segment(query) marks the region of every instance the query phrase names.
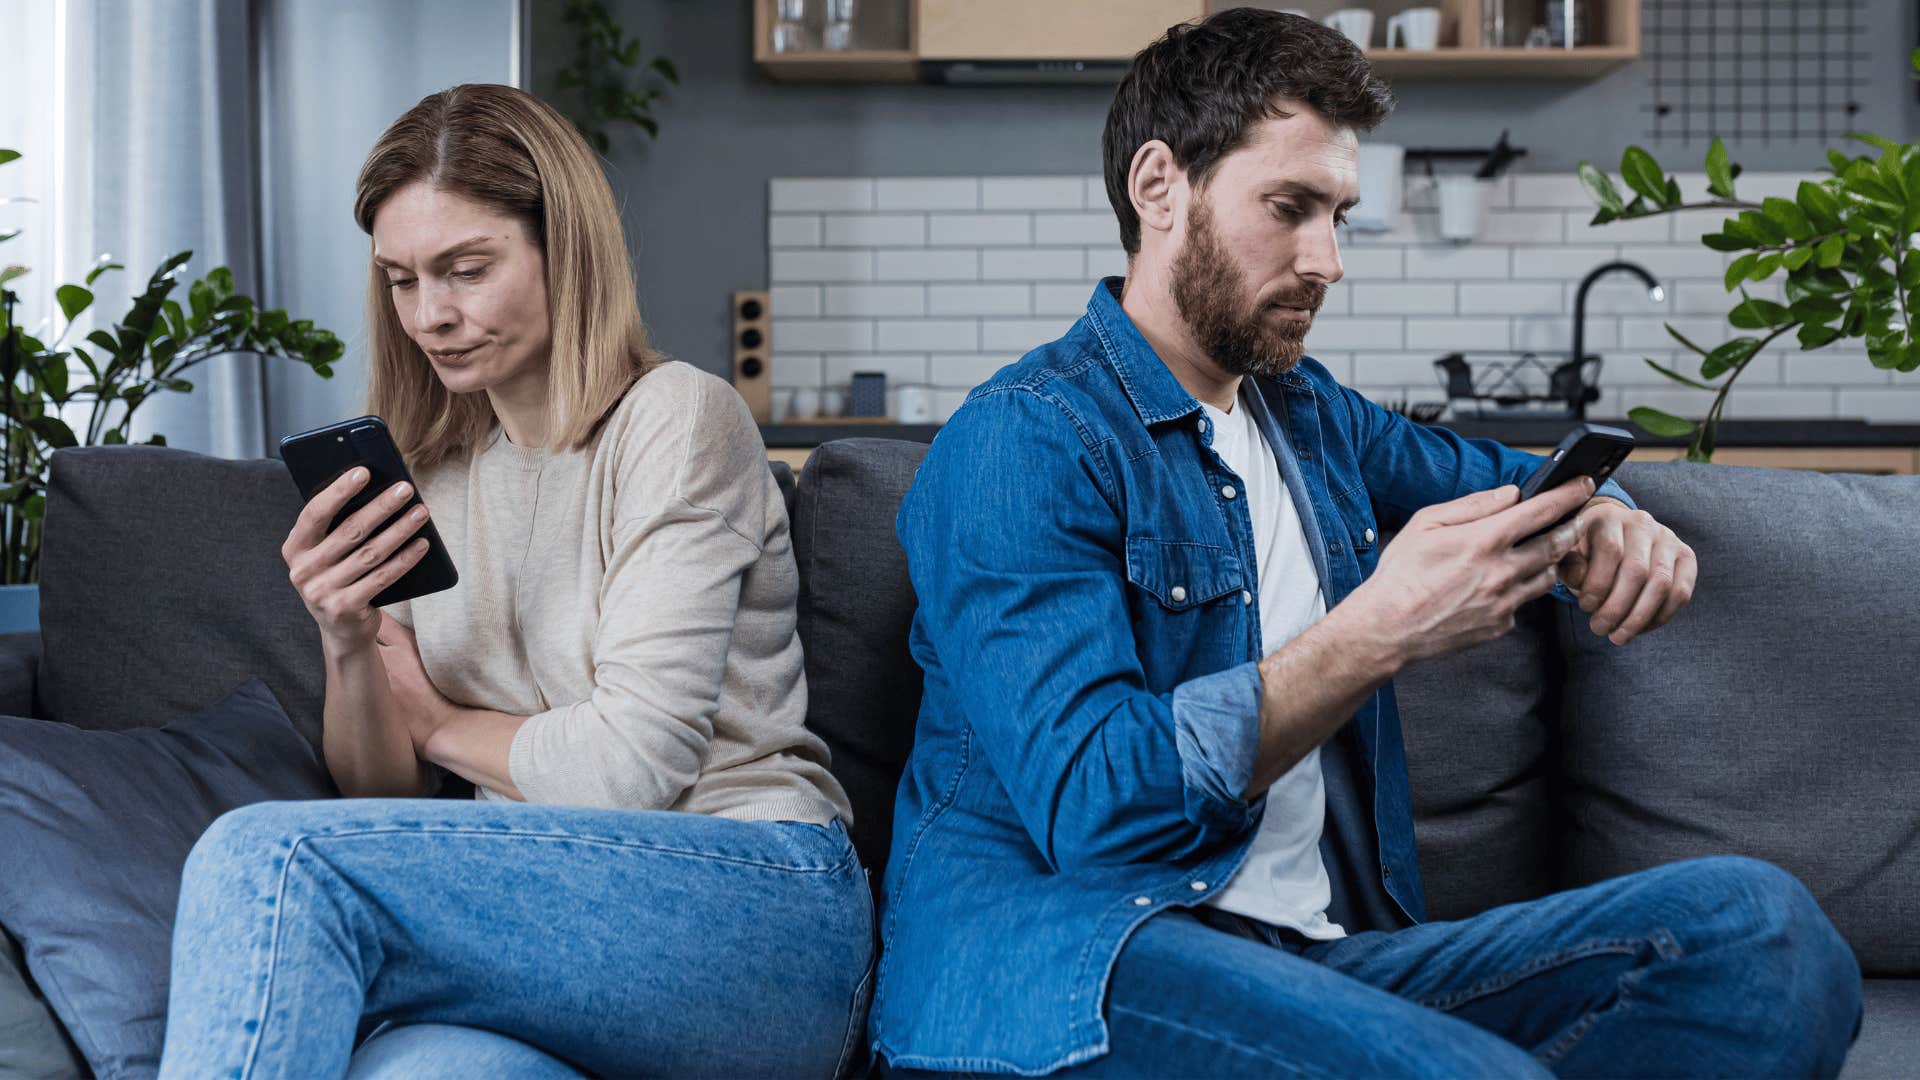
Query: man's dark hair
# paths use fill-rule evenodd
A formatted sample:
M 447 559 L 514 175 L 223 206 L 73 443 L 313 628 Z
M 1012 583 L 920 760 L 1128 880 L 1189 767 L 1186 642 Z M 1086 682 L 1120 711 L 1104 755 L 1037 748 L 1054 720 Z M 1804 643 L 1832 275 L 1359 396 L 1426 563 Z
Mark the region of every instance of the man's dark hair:
M 1235 8 L 1218 13 L 1197 24 L 1179 24 L 1138 54 L 1117 90 L 1103 132 L 1103 155 L 1107 195 L 1119 219 L 1122 243 L 1129 256 L 1140 250 L 1140 223 L 1127 191 L 1129 167 L 1140 146 L 1157 138 L 1167 143 L 1194 185 L 1202 185 L 1221 159 L 1244 141 L 1248 127 L 1261 119 L 1280 116 L 1280 98 L 1306 102 L 1336 124 L 1369 132 L 1385 119 L 1395 102 L 1388 86 L 1374 75 L 1360 48 L 1342 33 L 1304 17 L 1263 9 Z

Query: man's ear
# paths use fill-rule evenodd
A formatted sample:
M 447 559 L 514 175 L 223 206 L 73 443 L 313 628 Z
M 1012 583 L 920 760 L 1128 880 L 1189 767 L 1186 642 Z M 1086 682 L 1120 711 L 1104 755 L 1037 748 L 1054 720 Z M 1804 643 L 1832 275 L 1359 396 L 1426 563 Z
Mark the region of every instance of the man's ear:
M 1170 146 L 1162 140 L 1155 139 L 1145 143 L 1138 148 L 1130 163 L 1127 186 L 1130 201 L 1140 221 L 1142 233 L 1149 231 L 1170 232 L 1175 224 L 1175 197 L 1177 189 L 1184 183 L 1184 170 L 1176 163 Z

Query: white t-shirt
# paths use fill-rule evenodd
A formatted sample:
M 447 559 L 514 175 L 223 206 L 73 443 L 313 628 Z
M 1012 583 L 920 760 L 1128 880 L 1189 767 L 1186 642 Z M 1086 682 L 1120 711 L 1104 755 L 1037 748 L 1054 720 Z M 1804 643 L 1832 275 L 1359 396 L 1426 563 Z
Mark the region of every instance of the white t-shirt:
M 1213 428 L 1212 448 L 1245 485 L 1234 497 L 1244 499 L 1254 535 L 1262 646 L 1268 653 L 1278 649 L 1327 613 L 1299 514 L 1272 451 L 1263 438 L 1245 396 L 1252 390 L 1244 385 L 1231 415 L 1202 403 Z M 1341 938 L 1347 931 L 1325 918 L 1331 884 L 1319 850 L 1325 811 L 1324 784 L 1317 747 L 1266 791 L 1267 804 L 1247 859 L 1227 885 L 1205 902 L 1211 905 L 1296 930 L 1315 939 Z

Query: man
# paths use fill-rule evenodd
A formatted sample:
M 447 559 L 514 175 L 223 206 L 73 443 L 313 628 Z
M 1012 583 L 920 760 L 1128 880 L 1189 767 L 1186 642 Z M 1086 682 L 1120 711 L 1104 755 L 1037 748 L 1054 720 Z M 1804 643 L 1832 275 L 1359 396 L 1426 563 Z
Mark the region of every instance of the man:
M 1299 17 L 1240 8 L 1173 31 L 1139 55 L 1113 102 L 1104 139 L 1106 182 L 1130 259 L 1127 278 L 1103 281 L 1077 325 L 978 387 L 934 443 L 897 518 L 919 603 L 911 649 L 927 675 L 915 749 L 899 795 L 871 1035 L 895 1076 L 947 1072 L 1123 1076 L 1834 1075 L 1861 1020 L 1859 967 L 1801 883 L 1773 865 L 1736 855 L 1681 862 L 1453 922 L 1426 922 L 1392 676 L 1404 664 L 1506 634 L 1519 605 L 1553 591 L 1618 646 L 1661 626 L 1689 601 L 1697 573 L 1692 551 L 1609 480 L 1596 494 L 1584 479 L 1520 503 L 1514 486 L 1540 459 L 1409 423 L 1341 386 L 1302 350 L 1315 311 L 1341 272 L 1335 229 L 1355 200 L 1356 135 L 1384 119 L 1392 98 L 1345 37 Z

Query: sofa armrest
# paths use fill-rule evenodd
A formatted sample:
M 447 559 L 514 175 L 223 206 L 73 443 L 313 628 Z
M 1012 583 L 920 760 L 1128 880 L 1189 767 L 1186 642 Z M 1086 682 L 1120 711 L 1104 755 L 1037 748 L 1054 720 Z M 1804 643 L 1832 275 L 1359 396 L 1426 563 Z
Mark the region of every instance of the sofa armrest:
M 36 689 L 35 684 L 42 648 L 41 634 L 37 631 L 0 634 L 0 715 L 31 717 L 35 715 Z

